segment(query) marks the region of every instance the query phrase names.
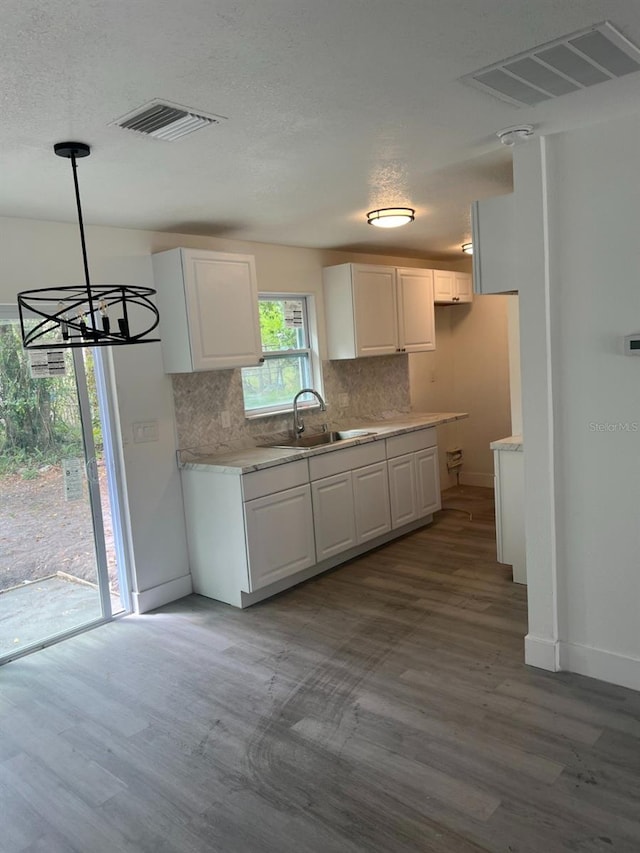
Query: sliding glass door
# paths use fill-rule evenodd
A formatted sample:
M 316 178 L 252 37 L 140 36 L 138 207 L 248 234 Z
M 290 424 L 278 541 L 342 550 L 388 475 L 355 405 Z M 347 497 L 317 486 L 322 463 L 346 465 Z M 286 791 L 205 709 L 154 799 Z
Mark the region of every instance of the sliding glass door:
M 108 619 L 126 607 L 120 596 L 123 567 L 118 542 L 118 514 L 108 448 L 108 419 L 104 402 L 104 375 L 94 361 L 103 354 L 89 349 L 23 352 L 20 341 L 19 326 L 15 318 L 0 318 L 0 662 Z

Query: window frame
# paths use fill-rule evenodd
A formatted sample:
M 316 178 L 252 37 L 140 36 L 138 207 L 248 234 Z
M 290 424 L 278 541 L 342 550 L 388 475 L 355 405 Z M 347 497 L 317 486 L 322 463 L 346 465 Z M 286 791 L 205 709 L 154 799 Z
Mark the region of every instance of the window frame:
M 303 320 L 307 346 L 298 349 L 266 350 L 260 350 L 265 365 L 269 360 L 285 357 L 307 357 L 312 387 L 323 394 L 323 387 L 318 348 L 317 319 L 314 294 L 299 292 L 274 292 L 260 291 L 257 296 L 259 301 L 270 301 L 301 300 L 303 304 Z M 250 420 L 293 412 L 293 399 L 285 403 L 257 408 L 247 409 L 243 386 L 243 402 L 245 419 Z M 311 401 L 301 401 L 298 405 L 299 410 L 308 410 L 319 409 L 319 405 L 315 398 Z M 251 370 L 256 368 L 242 368 L 241 372 L 245 370 Z

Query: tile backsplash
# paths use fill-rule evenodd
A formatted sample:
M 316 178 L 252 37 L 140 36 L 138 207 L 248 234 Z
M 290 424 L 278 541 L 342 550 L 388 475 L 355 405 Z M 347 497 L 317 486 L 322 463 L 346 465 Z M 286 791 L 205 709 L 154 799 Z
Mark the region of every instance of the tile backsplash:
M 172 375 L 178 438 L 178 447 L 183 448 L 208 447 L 212 452 L 253 447 L 258 437 L 290 430 L 292 426 L 291 414 L 252 419 L 245 419 L 240 369 Z M 360 421 L 388 419 L 410 411 L 408 357 L 405 353 L 396 355 L 323 362 L 324 394 L 328 411 L 305 414 L 304 419 L 309 428 L 318 430 L 324 422 L 333 427 L 355 425 Z M 229 412 L 230 426 L 222 427 L 222 412 Z

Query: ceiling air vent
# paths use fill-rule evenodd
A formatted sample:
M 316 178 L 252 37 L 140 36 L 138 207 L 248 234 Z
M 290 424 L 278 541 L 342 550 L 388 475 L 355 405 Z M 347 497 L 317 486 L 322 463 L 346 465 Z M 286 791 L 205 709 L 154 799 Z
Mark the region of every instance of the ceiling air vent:
M 168 141 L 174 141 L 207 126 L 220 123 L 223 117 L 197 113 L 187 108 L 159 101 L 153 101 L 113 122 L 116 126 L 158 139 Z
M 627 39 L 607 21 L 586 29 L 563 37 L 465 76 L 460 80 L 485 92 L 517 106 L 529 106 L 616 78 L 621 77 L 640 70 L 640 50 Z

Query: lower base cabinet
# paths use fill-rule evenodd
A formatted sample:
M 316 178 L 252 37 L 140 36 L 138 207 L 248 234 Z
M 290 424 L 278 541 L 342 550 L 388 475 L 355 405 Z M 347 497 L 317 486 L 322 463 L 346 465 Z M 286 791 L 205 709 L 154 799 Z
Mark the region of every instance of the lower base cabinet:
M 441 503 L 437 446 L 419 447 L 426 440 L 435 440 L 435 435 L 427 438 L 419 432 L 389 440 L 387 453 L 398 453 L 388 461 L 392 529 L 395 529 L 429 515 L 441 508 Z M 416 447 L 421 448 L 411 452 L 402 452 Z
M 388 462 L 392 527 L 395 529 L 418 519 L 416 484 L 416 470 L 413 454 L 407 454 L 392 459 Z
M 194 591 L 242 608 L 367 550 L 367 543 L 374 547 L 417 526 L 440 507 L 437 447 L 434 427 L 398 436 L 348 447 L 245 474 L 208 471 L 204 465 L 182 471 L 190 564 Z
M 386 460 L 372 465 L 357 469 L 352 472 L 354 508 L 357 544 L 364 543 L 385 534 L 391 530 L 388 466 Z
M 381 461 L 374 464 L 315 481 L 311 485 L 317 561 L 323 560 L 387 533 L 391 529 L 387 461 Z
M 318 562 L 356 546 L 356 533 L 353 498 L 352 474 L 348 471 L 313 482 L 311 486 L 316 545 L 316 553 Z
M 439 475 L 439 468 L 437 447 L 432 447 L 415 453 L 414 458 L 416 470 L 416 494 L 418 517 L 423 517 L 441 509 L 441 499 Z
M 308 484 L 246 502 L 244 506 L 248 563 L 249 593 L 283 578 L 314 565 L 316 561 L 313 527 L 313 516 L 310 489 Z
M 495 501 L 497 556 L 498 562 L 512 565 L 514 583 L 527 584 L 525 527 L 524 518 L 524 455 L 523 451 L 501 450 L 494 450 L 495 484 Z

